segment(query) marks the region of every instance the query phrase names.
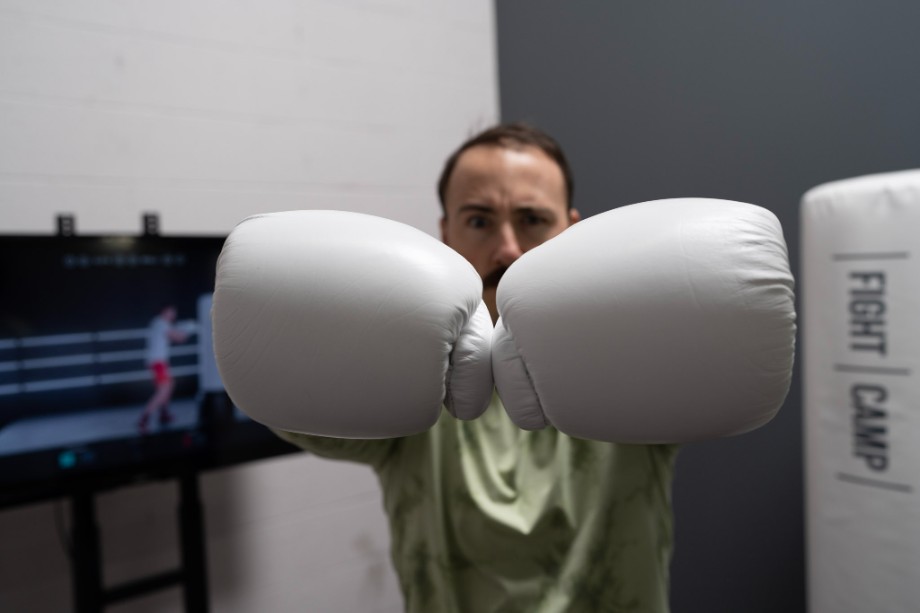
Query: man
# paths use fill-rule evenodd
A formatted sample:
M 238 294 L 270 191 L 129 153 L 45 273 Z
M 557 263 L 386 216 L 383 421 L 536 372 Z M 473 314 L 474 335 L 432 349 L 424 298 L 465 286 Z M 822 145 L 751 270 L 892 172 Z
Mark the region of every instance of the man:
M 445 414 L 429 432 L 401 438 L 378 440 L 348 440 L 279 432 L 282 437 L 320 456 L 368 463 L 379 476 L 392 534 L 392 556 L 409 612 L 498 612 L 667 611 L 667 582 L 672 539 L 670 492 L 675 446 L 614 445 L 571 438 L 551 428 L 527 433 L 512 425 L 495 394 L 487 411 L 476 421 L 461 422 Z M 580 218 L 572 203 L 573 182 L 564 154 L 552 138 L 532 127 L 516 124 L 493 127 L 467 141 L 448 159 L 437 188 L 443 205 L 442 240 L 466 258 L 483 279 L 483 298 L 496 321 L 496 288 L 503 271 L 525 252 L 559 234 Z
M 169 408 L 175 385 L 169 366 L 170 344 L 185 342 L 190 335 L 174 326 L 177 316 L 176 308 L 171 304 L 164 304 L 149 324 L 147 334 L 147 351 L 146 362 L 151 371 L 154 384 L 154 393 L 148 401 L 138 423 L 138 428 L 142 434 L 147 434 L 149 418 L 159 411 L 159 421 L 162 426 L 172 422 L 174 418 Z
M 497 318 L 495 296 L 498 283 L 504 271 L 523 253 L 557 235 L 580 218 L 578 211 L 572 207 L 573 181 L 566 158 L 557 143 L 547 135 L 526 125 L 512 124 L 490 129 L 467 141 L 448 159 L 438 185 L 438 191 L 444 212 L 441 222 L 442 240 L 473 264 L 483 280 L 483 296 L 494 322 Z

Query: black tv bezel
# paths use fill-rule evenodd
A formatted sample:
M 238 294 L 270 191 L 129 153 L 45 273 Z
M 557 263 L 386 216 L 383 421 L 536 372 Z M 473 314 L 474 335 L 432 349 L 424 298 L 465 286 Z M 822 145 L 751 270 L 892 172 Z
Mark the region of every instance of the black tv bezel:
M 296 448 L 273 434 L 264 426 L 253 421 L 235 421 L 229 424 L 224 422 L 218 427 L 169 430 L 134 438 L 122 438 L 94 441 L 81 445 L 63 447 L 59 446 L 0 457 L 0 471 L 7 473 L 0 481 L 0 508 L 33 503 L 71 496 L 79 493 L 103 491 L 137 483 L 175 478 L 190 473 L 214 470 L 295 452 Z M 160 246 L 191 241 L 224 241 L 226 236 L 203 234 L 150 235 L 115 234 L 62 235 L 0 233 L 0 241 L 69 241 L 73 244 L 129 239 L 136 241 L 160 242 Z M 92 453 L 104 459 L 99 463 L 63 469 L 58 464 L 60 454 L 65 451 Z M 230 400 L 223 391 L 217 401 L 227 407 L 233 407 Z

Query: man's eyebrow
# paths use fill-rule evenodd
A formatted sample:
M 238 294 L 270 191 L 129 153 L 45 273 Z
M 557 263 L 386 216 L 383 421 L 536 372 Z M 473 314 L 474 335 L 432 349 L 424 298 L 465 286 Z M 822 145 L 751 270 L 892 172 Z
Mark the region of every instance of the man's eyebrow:
M 490 213 L 494 213 L 493 208 L 485 205 L 477 204 L 464 204 L 459 207 L 458 212 L 466 212 L 473 211 L 471 212 Z
M 513 212 L 516 214 L 553 214 L 553 208 L 532 204 L 526 204 L 524 205 L 514 207 Z

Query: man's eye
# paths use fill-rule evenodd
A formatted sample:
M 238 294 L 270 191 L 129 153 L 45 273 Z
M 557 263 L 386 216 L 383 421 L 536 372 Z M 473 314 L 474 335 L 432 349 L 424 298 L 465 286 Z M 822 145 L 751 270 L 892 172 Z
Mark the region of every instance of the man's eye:
M 540 215 L 530 213 L 526 215 L 522 218 L 522 223 L 527 226 L 531 226 L 540 225 L 546 223 L 547 221 L 544 217 L 538 216 Z
M 472 216 L 467 219 L 466 225 L 471 228 L 477 229 L 481 229 L 487 227 L 488 221 L 485 217 L 481 216 Z

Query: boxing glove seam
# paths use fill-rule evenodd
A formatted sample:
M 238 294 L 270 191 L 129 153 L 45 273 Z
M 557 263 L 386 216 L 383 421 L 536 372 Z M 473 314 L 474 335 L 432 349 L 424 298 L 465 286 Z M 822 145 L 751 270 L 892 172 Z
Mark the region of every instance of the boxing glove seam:
M 509 403 L 503 400 L 506 411 L 511 417 L 513 422 L 520 428 L 530 430 L 545 428 L 550 423 L 547 417 L 544 407 L 544 403 L 537 389 L 532 375 L 516 341 L 514 335 L 506 323 L 500 320 L 498 325 L 503 329 L 505 339 L 501 342 L 507 343 L 509 338 L 514 351 L 513 360 L 520 363 L 520 368 L 526 378 L 528 388 L 532 393 L 533 397 L 536 402 L 536 408 L 539 413 L 539 417 L 540 423 L 535 427 L 524 427 L 519 422 L 519 416 L 514 408 L 509 409 L 514 403 Z M 493 372 L 496 367 L 494 357 L 493 358 Z M 503 370 L 508 370 L 508 366 L 502 366 Z M 493 354 L 495 347 L 498 343 L 493 343 Z M 497 386 L 498 377 L 494 377 Z M 533 415 L 533 413 L 524 413 L 524 415 Z M 500 390 L 498 395 L 501 396 Z
M 448 358 L 448 365 L 445 374 L 445 391 L 443 404 L 449 414 L 455 418 L 457 417 L 454 407 L 453 388 L 452 381 L 453 373 L 455 368 L 454 355 L 454 351 L 456 347 L 456 342 L 451 346 Z
M 542 428 L 545 428 L 549 423 L 544 407 L 544 403 L 536 386 L 525 359 L 519 348 L 515 342 L 513 334 L 511 334 L 512 342 L 514 345 L 520 361 L 524 370 L 524 373 L 534 393 L 534 397 L 536 398 L 542 422 Z

